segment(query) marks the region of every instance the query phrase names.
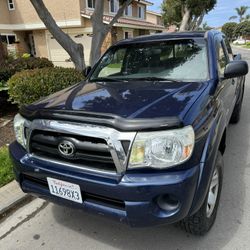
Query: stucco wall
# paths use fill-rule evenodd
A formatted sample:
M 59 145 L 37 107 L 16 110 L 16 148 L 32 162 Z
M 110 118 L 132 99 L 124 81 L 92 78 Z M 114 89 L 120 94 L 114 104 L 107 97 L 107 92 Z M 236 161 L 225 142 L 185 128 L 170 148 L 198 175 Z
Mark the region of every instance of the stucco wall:
M 16 49 L 17 55 L 21 56 L 25 53 L 30 53 L 30 50 L 27 44 L 28 36 L 29 35 L 25 32 L 18 32 L 20 31 L 14 33 L 16 34 L 18 43 L 16 45 Z
M 157 24 L 157 16 L 147 12 L 146 19 L 148 21 L 152 23 Z
M 146 20 L 152 23 L 159 25 L 163 25 L 163 21 L 161 17 L 157 15 L 152 14 L 147 12 L 146 16 Z
M 45 5 L 52 14 L 56 21 L 73 20 L 80 20 L 80 4 L 79 0 L 44 0 Z M 10 18 L 10 23 L 15 24 L 21 24 L 23 23 L 28 24 L 41 23 L 41 21 L 29 0 L 14 0 L 15 4 L 15 10 L 9 12 Z M 5 0 L 0 0 L 3 1 Z M 4 1 L 7 2 L 6 0 Z
M 9 12 L 10 12 L 8 8 L 7 1 L 5 0 L 0 0 L 0 24 L 9 24 L 10 22 Z

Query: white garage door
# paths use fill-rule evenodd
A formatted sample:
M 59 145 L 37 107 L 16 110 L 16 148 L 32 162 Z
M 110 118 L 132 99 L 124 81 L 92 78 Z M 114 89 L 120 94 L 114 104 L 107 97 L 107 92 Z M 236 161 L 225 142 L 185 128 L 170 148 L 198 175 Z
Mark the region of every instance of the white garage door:
M 74 67 L 69 55 L 53 37 L 51 34 L 48 34 L 47 37 L 50 59 L 56 66 L 69 67 Z M 89 59 L 91 47 L 92 35 L 89 33 L 71 33 L 70 36 L 74 41 L 83 45 L 84 47 L 85 61 L 88 66 L 89 64 Z

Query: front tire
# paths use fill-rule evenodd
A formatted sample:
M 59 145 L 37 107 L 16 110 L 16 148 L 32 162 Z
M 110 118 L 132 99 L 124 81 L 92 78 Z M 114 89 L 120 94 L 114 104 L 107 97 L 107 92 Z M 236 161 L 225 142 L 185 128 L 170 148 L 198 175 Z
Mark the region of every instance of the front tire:
M 221 152 L 219 152 L 216 161 L 215 166 L 212 177 L 206 197 L 205 201 L 199 210 L 192 216 L 188 217 L 181 221 L 181 227 L 187 232 L 196 235 L 200 235 L 200 236 L 205 234 L 210 230 L 213 225 L 215 221 L 219 204 L 221 191 L 222 187 L 223 173 L 223 158 Z

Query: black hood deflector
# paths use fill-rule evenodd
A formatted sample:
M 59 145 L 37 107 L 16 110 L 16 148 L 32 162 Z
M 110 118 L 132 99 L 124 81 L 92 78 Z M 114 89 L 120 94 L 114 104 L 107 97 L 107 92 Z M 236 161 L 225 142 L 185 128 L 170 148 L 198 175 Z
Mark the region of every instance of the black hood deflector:
M 114 128 L 121 131 L 141 131 L 160 130 L 172 128 L 179 128 L 184 126 L 178 117 L 165 117 L 148 119 L 146 118 L 136 119 L 131 119 L 123 118 L 119 116 L 111 114 L 98 113 L 82 111 L 68 110 L 42 109 L 36 110 L 29 110 L 27 106 L 22 106 L 20 109 L 20 114 L 25 118 L 32 121 L 32 120 L 39 119 L 58 120 L 71 122 L 86 123 L 107 126 Z

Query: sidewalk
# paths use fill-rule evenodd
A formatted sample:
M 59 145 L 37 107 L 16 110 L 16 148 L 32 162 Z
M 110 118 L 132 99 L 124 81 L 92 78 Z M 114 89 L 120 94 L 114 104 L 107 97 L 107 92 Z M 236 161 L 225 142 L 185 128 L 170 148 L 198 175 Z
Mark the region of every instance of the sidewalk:
M 23 193 L 16 181 L 12 181 L 12 182 L 8 184 L 1 188 L 0 189 L 0 218 L 1 218 L 3 214 L 8 212 L 12 209 L 17 205 L 23 202 L 30 197 L 28 195 L 24 193 Z

